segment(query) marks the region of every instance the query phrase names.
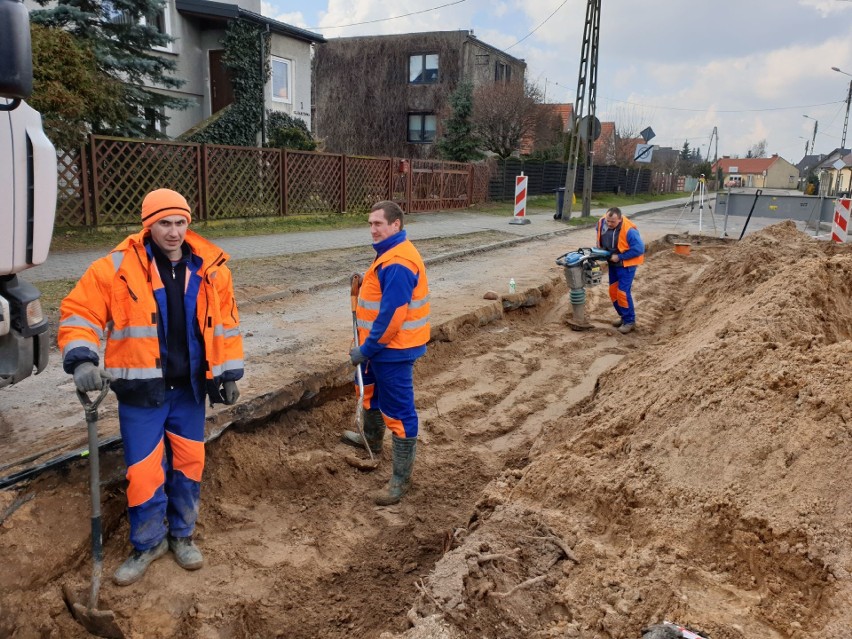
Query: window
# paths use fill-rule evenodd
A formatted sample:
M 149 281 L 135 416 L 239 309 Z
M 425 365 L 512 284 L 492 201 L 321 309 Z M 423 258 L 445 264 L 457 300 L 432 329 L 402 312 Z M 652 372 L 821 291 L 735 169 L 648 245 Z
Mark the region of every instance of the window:
M 510 81 L 511 77 L 511 67 L 507 64 L 498 60 L 495 67 L 495 82 L 506 82 Z
M 163 35 L 170 36 L 171 32 L 168 4 L 166 3 L 164 7 L 146 16 L 142 16 L 138 21 L 139 24 L 153 26 L 157 32 Z M 136 22 L 131 14 L 126 10 L 117 8 L 110 0 L 106 0 L 103 5 L 103 10 L 105 15 L 110 22 L 121 25 L 132 26 Z M 168 42 L 162 46 L 154 46 L 152 49 L 173 52 L 172 42 Z
M 439 58 L 438 54 L 419 54 L 410 56 L 409 69 L 409 82 L 415 84 L 419 84 L 438 83 Z
M 164 122 L 165 116 L 165 109 L 162 107 L 146 107 L 139 110 L 145 123 L 145 135 L 150 138 L 155 138 L 166 135 Z
M 436 137 L 437 122 L 436 115 L 425 113 L 416 114 L 411 112 L 408 117 L 408 142 L 415 143 L 431 143 L 435 141 Z
M 292 61 L 272 56 L 272 100 L 278 102 L 292 103 L 292 80 L 291 76 L 292 66 Z

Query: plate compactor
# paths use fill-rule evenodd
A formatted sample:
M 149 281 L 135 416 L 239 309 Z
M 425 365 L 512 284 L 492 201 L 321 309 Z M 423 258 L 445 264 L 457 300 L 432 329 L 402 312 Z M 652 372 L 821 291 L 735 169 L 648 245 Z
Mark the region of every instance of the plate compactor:
M 610 255 L 610 251 L 598 248 L 580 248 L 556 258 L 556 264 L 564 268 L 564 274 L 569 290 L 569 297 L 572 308 L 572 318 L 566 322 L 574 330 L 581 331 L 590 329 L 594 326 L 588 323 L 585 312 L 586 288 L 600 284 L 602 280 L 602 269 L 599 262 L 606 261 Z

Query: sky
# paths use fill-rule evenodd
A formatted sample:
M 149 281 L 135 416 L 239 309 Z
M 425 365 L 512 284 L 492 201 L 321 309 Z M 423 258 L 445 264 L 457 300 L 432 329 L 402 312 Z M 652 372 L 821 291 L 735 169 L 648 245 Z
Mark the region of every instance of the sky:
M 635 133 L 650 125 L 657 136 L 650 142 L 680 149 L 685 141 L 712 160 L 716 153 L 716 141 L 711 142 L 714 126 L 718 135 L 718 155 L 745 156 L 749 148 L 765 139 L 767 154 L 776 153 L 794 164 L 800 161 L 818 125 L 812 152 L 827 154 L 840 146 L 852 72 L 852 0 L 624 0 L 601 0 L 597 101 L 597 117 L 603 121 L 615 121 L 618 129 Z M 321 34 L 326 38 L 446 30 L 470 30 L 481 40 L 527 62 L 526 78 L 540 88 L 547 102 L 575 102 L 587 0 L 262 0 L 263 15 Z M 852 123 L 845 146 L 852 147 Z M 831 70 L 835 66 L 850 76 Z

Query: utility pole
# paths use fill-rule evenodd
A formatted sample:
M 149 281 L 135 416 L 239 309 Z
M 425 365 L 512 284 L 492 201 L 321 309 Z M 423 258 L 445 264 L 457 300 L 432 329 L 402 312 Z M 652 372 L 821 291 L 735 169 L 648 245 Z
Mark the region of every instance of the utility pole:
M 582 211 L 583 216 L 590 215 L 592 179 L 593 147 L 594 142 L 593 135 L 595 120 L 598 53 L 599 45 L 600 18 L 601 0 L 587 0 L 586 16 L 578 77 L 577 87 L 568 157 L 569 167 L 566 175 L 564 208 L 567 212 L 564 216 L 570 220 L 579 157 L 580 143 L 579 126 L 584 114 L 586 96 L 588 88 L 589 107 L 585 135 L 586 151 Z
M 850 108 L 850 104 L 852 101 L 852 80 L 850 80 L 846 103 L 846 112 L 844 122 L 842 138 L 841 145 L 841 149 L 845 149 L 845 143 L 846 139 Z

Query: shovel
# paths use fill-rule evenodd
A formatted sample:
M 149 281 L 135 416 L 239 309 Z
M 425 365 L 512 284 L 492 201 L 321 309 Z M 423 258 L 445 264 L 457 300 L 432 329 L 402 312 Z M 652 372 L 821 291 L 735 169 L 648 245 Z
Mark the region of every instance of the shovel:
M 125 635 L 116 623 L 114 611 L 97 609 L 99 591 L 101 582 L 103 563 L 102 532 L 100 500 L 100 482 L 98 436 L 98 407 L 109 391 L 109 382 L 104 379 L 104 385 L 96 399 L 92 401 L 85 392 L 77 390 L 77 396 L 84 408 L 87 425 L 90 474 L 90 489 L 92 506 L 91 527 L 93 570 L 91 587 L 87 597 L 83 594 L 75 595 L 66 584 L 63 588 L 65 601 L 73 617 L 91 634 L 109 639 L 124 639 Z
M 349 465 L 362 470 L 369 471 L 374 470 L 378 467 L 380 460 L 376 459 L 367 441 L 363 427 L 364 421 L 364 411 L 363 404 L 365 392 L 361 365 L 356 365 L 356 380 L 359 390 L 359 394 L 355 418 L 357 428 L 369 456 L 369 461 L 349 455 L 345 459 Z M 350 294 L 354 342 L 356 346 L 360 347 L 356 316 L 357 302 L 361 281 L 359 274 L 354 274 L 351 279 Z

